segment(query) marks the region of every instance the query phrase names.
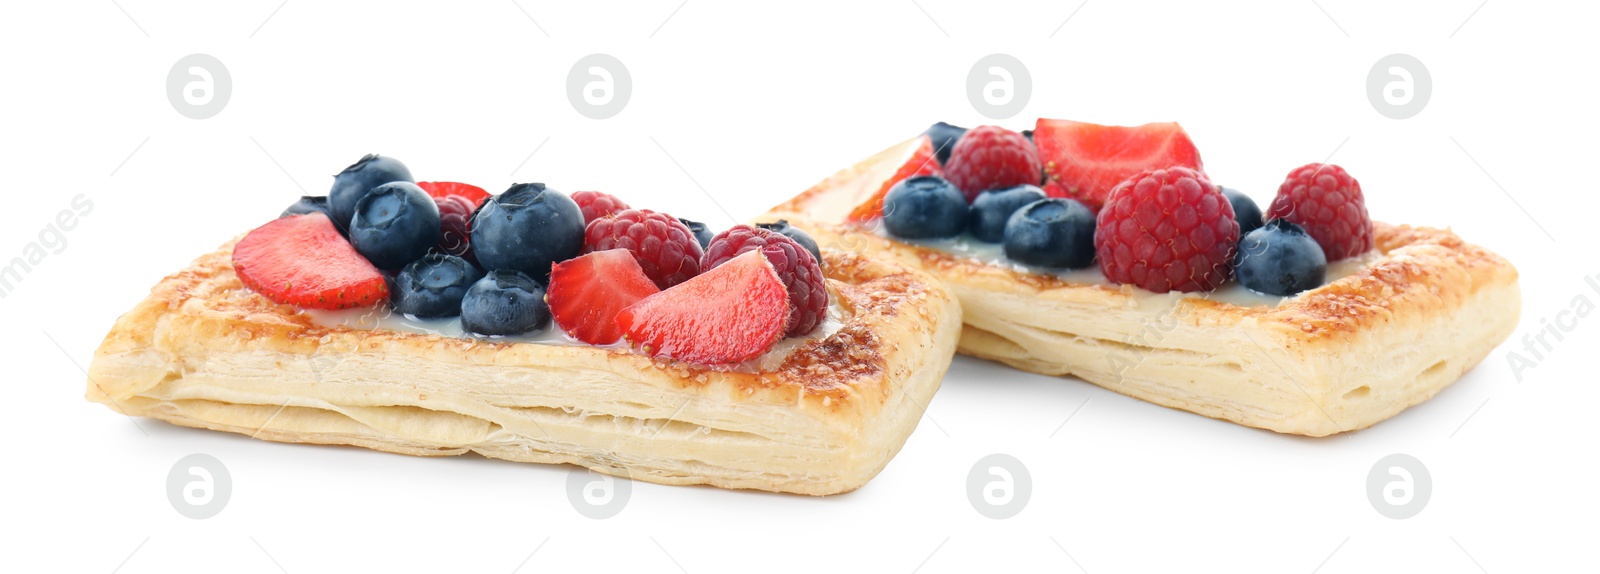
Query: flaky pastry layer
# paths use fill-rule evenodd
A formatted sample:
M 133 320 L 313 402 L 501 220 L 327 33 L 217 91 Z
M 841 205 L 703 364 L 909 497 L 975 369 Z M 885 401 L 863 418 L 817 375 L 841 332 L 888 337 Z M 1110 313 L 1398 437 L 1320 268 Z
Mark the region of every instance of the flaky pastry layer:
M 1495 253 L 1464 242 L 1450 231 L 1376 223 L 1376 256 L 1365 268 L 1274 305 L 1245 306 L 1177 293 L 1158 295 L 1130 286 L 1076 283 L 1047 275 L 1032 274 L 884 237 L 865 225 L 844 223 L 848 211 L 892 174 L 914 140 L 886 150 L 831 177 L 768 213 L 763 219 L 787 219 L 811 232 L 825 246 L 900 261 L 926 270 L 947 283 L 962 301 L 965 324 L 958 351 L 1040 374 L 1071 375 L 1136 398 L 1250 426 L 1299 435 L 1322 436 L 1369 427 L 1433 396 L 1479 362 L 1514 330 L 1521 310 L 1516 268 Z
M 829 287 L 842 316 L 839 330 L 800 345 L 773 367 L 755 370 L 715 368 L 652 358 L 621 349 L 506 342 L 322 325 L 290 306 L 277 305 L 243 287 L 231 268 L 231 243 L 159 282 L 145 300 L 119 319 L 101 344 L 89 369 L 88 398 L 127 414 L 284 442 L 353 445 L 411 455 L 454 455 L 470 452 L 515 461 L 576 464 L 610 474 L 665 484 L 697 484 L 821 495 L 858 489 L 886 465 L 911 433 L 949 365 L 959 333 L 959 304 L 948 287 L 912 267 L 833 250 L 824 253 Z

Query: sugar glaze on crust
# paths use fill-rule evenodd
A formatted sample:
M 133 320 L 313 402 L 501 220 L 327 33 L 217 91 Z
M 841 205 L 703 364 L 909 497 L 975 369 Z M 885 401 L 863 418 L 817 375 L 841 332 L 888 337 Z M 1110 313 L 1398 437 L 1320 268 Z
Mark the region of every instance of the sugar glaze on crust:
M 231 266 L 231 242 L 158 283 L 147 298 L 118 320 L 97 351 L 89 373 L 88 398 L 126 413 L 288 442 L 349 444 L 409 454 L 458 454 L 471 451 L 512 460 L 576 463 L 599 471 L 670 484 L 698 484 L 827 495 L 854 489 L 879 471 L 909 435 L 947 367 L 957 339 L 960 309 L 952 292 L 920 270 L 832 249 L 824 254 L 830 293 L 843 314 L 838 331 L 802 344 L 772 368 L 744 371 L 657 359 L 620 349 L 507 342 L 320 324 L 290 306 L 277 305 L 241 285 Z
M 1288 433 L 1319 436 L 1368 427 L 1434 395 L 1512 333 L 1521 309 L 1516 269 L 1501 256 L 1463 241 L 1448 230 L 1375 223 L 1377 254 L 1366 267 L 1274 305 L 1249 306 L 1209 299 L 1200 294 L 1155 294 L 1130 286 L 1079 283 L 994 265 L 968 257 L 887 238 L 862 225 L 842 223 L 847 211 L 891 174 L 913 140 L 891 148 L 829 178 L 769 212 L 764 219 L 788 219 L 816 235 L 821 244 L 901 261 L 922 268 L 950 284 L 963 302 L 965 327 L 959 351 L 1043 374 L 1072 375 L 1145 400 L 1243 424 Z

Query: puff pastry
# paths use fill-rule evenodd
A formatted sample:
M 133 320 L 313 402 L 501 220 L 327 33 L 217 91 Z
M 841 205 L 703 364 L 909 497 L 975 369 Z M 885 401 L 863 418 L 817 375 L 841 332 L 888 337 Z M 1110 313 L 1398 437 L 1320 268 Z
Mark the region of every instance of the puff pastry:
M 1376 223 L 1376 252 L 1355 272 L 1273 305 L 1244 305 L 1177 293 L 1158 295 L 1132 287 L 1074 282 L 1054 276 L 1034 274 L 887 238 L 863 226 L 842 224 L 848 211 L 888 179 L 918 140 L 910 140 L 839 172 L 768 213 L 766 219 L 787 219 L 808 230 L 822 245 L 893 259 L 920 267 L 945 281 L 961 299 L 965 324 L 957 352 L 1041 374 L 1075 376 L 1120 393 L 1170 407 L 1282 433 L 1322 436 L 1369 427 L 1433 396 L 1479 362 L 1514 330 L 1520 314 L 1520 295 L 1515 267 L 1496 254 L 1465 242 L 1449 231 Z
M 936 280 L 910 267 L 831 249 L 824 253 L 829 285 L 841 326 L 749 369 L 717 370 L 598 347 L 494 342 L 397 331 L 324 326 L 291 307 L 277 305 L 243 287 L 231 268 L 230 243 L 157 284 L 147 298 L 119 319 L 99 348 L 89 370 L 88 398 L 127 414 L 283 442 L 352 445 L 402 454 L 432 456 L 474 453 L 513 461 L 576 464 L 606 473 L 665 484 L 696 484 L 818 495 L 841 493 L 860 487 L 883 468 L 910 435 L 948 366 L 958 338 L 960 310 L 954 294 Z

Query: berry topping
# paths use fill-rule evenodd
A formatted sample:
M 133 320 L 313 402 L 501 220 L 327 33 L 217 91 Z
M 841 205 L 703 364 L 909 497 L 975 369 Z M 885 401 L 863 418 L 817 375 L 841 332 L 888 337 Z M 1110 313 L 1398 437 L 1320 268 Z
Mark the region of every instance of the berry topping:
M 1084 268 L 1094 263 L 1096 215 L 1085 206 L 1074 200 L 1062 198 L 1050 198 L 1033 202 L 1023 207 L 1011 216 L 1004 230 L 1004 253 L 1009 259 L 1023 264 L 1048 268 Z
M 603 217 L 631 209 L 629 205 L 612 195 L 597 191 L 576 191 L 570 197 L 579 207 L 586 224 Z
M 462 299 L 460 315 L 462 328 L 468 333 L 483 336 L 498 336 L 521 335 L 542 330 L 550 318 L 550 311 L 545 301 L 545 288 L 527 275 L 510 269 L 496 269 L 474 283 L 466 292 Z
M 435 251 L 457 256 L 476 264 L 476 260 L 471 249 L 469 230 L 471 217 L 476 207 L 467 197 L 456 195 L 435 196 L 434 200 L 440 213 L 440 236 L 434 247 Z
M 821 264 L 822 260 L 819 247 L 815 240 L 808 234 L 797 227 L 790 225 L 787 220 L 780 220 L 773 223 L 759 223 L 756 227 L 773 231 L 788 237 L 803 247 Z
M 462 300 L 468 289 L 483 277 L 483 273 L 465 259 L 454 256 L 434 253 L 425 256 L 409 264 L 394 277 L 391 305 L 398 312 L 424 318 L 454 317 L 460 314 Z
M 888 232 L 897 237 L 912 239 L 932 239 L 953 237 L 959 234 L 965 226 L 969 208 L 967 199 L 957 187 L 939 176 L 918 176 L 897 182 L 885 197 L 883 223 Z
M 614 249 L 589 253 L 554 265 L 546 298 L 556 324 L 575 339 L 589 344 L 602 345 L 616 343 L 624 335 L 616 321 L 617 313 L 641 299 L 659 292 L 654 282 L 648 278 L 634 257 L 626 250 Z
M 1270 219 L 1285 219 L 1303 228 L 1322 248 L 1328 261 L 1337 261 L 1367 252 L 1374 247 L 1374 233 L 1359 182 L 1337 165 L 1312 163 L 1292 171 L 1281 186 L 1266 215 Z
M 968 130 L 962 127 L 952 125 L 941 121 L 930 126 L 925 132 L 930 140 L 940 166 L 946 164 L 956 143 Z
M 705 224 L 687 219 L 679 218 L 679 221 L 685 225 L 690 231 L 703 249 L 709 246 L 709 244 L 714 235 Z
M 631 209 L 594 220 L 586 227 L 584 252 L 595 252 L 616 249 L 625 249 L 633 255 L 646 275 L 662 290 L 694 277 L 701 272 L 700 260 L 703 250 L 688 228 L 680 221 L 666 214 L 645 210 Z
M 514 184 L 506 191 L 485 201 L 474 215 L 470 232 L 470 244 L 480 264 L 486 269 L 507 269 L 520 271 L 536 278 L 548 277 L 552 263 L 566 260 L 578 255 L 584 246 L 584 222 L 582 214 L 576 203 L 559 191 L 548 189 L 543 183 Z
M 1078 200 L 1094 210 L 1100 209 L 1116 185 L 1141 172 L 1177 166 L 1203 173 L 1199 152 L 1182 128 L 1176 123 L 1154 123 L 1133 127 L 1100 125 L 1066 120 L 1041 119 L 1037 120 L 1035 138 L 1046 176 L 1045 191 L 1053 197 L 1068 197 Z
M 245 286 L 276 303 L 316 309 L 341 309 L 373 305 L 388 297 L 388 287 L 382 274 L 350 246 L 326 215 L 313 213 L 274 220 L 250 232 L 233 247 L 232 260 L 234 271 Z
M 761 355 L 782 339 L 789 314 L 788 292 L 773 267 L 760 253 L 747 252 L 684 283 L 645 298 L 619 312 L 616 320 L 630 342 L 654 356 L 701 364 L 722 364 L 742 362 Z
M 1281 219 L 1275 219 L 1242 237 L 1238 249 L 1236 273 L 1241 284 L 1250 289 L 1267 295 L 1288 296 L 1320 286 L 1324 281 L 1327 261 L 1321 248 L 1313 238 L 1297 225 Z
M 1040 161 L 1034 146 L 1020 134 L 997 126 L 982 126 L 968 131 L 956 144 L 945 167 L 945 177 L 960 189 L 969 201 L 985 190 L 1008 188 L 1026 184 L 1038 185 L 1042 178 Z
M 356 210 L 356 204 L 371 190 L 380 185 L 396 181 L 415 182 L 406 165 L 391 157 L 368 154 L 336 175 L 328 196 L 334 222 L 342 233 L 347 232 Z
M 286 217 L 294 215 L 300 215 L 312 213 L 322 213 L 329 216 L 331 221 L 332 215 L 328 203 L 328 199 L 324 196 L 302 196 L 298 201 L 287 208 L 281 213 L 280 217 Z
M 1241 237 L 1262 226 L 1264 221 L 1262 212 L 1257 204 L 1250 197 L 1239 191 L 1231 188 L 1224 187 L 1220 190 L 1228 200 L 1234 211 L 1236 220 L 1239 224 Z
M 969 210 L 967 227 L 970 233 L 981 242 L 998 243 L 1004 239 L 1007 222 L 1016 211 L 1025 205 L 1046 198 L 1045 193 L 1035 185 L 1023 185 L 1005 189 L 985 191 L 974 199 Z
M 350 243 L 377 268 L 388 270 L 399 269 L 419 258 L 440 241 L 440 213 L 434 200 L 414 184 L 406 182 L 390 182 L 374 188 L 357 203 L 355 214 L 351 221 Z
M 702 269 L 711 270 L 749 251 L 760 251 L 785 285 L 788 296 L 789 310 L 786 332 L 788 336 L 799 336 L 809 333 L 822 323 L 827 314 L 828 298 L 824 277 L 818 260 L 799 243 L 787 236 L 770 230 L 741 225 L 737 225 L 717 235 L 712 241 L 701 263 Z
M 449 197 L 459 197 L 475 208 L 491 195 L 482 188 L 465 183 L 453 182 L 417 182 L 418 187 L 422 189 L 431 197 L 438 199 Z
M 924 175 L 942 175 L 942 171 L 938 162 L 934 156 L 934 150 L 928 137 L 920 137 L 916 146 L 909 151 L 910 155 L 903 160 L 891 176 L 880 183 L 873 193 L 855 207 L 847 216 L 846 221 L 861 222 L 873 220 L 882 216 L 884 199 L 893 186 L 908 178 Z
M 1214 290 L 1230 277 L 1233 256 L 1238 240 L 1238 226 L 1228 200 L 1204 175 L 1183 166 L 1140 173 L 1116 186 L 1099 214 L 1094 242 L 1100 269 L 1110 281 L 1121 284 L 1131 284 L 1156 293 L 1172 291 L 1191 292 Z

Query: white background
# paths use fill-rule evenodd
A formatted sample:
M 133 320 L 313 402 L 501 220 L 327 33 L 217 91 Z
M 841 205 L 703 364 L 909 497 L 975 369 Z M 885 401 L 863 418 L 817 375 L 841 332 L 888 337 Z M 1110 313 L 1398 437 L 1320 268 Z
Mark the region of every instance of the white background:
M 1576 2 L 1111 2 L 811 2 L 780 6 L 738 2 L 442 3 L 255 1 L 233 3 L 121 1 L 0 5 L 0 164 L 6 185 L 0 264 L 19 255 L 78 193 L 95 203 L 67 240 L 0 301 L 5 363 L 6 535 L 0 538 L 0 570 L 100 572 L 534 571 L 538 570 L 959 572 L 970 570 L 1316 572 L 1527 572 L 1571 570 L 1594 561 L 1596 353 L 1600 318 L 1586 317 L 1518 383 L 1506 355 L 1581 294 L 1600 302 L 1581 277 L 1600 274 L 1595 248 L 1595 6 Z M 84 367 L 112 322 L 159 279 L 236 234 L 265 222 L 303 193 L 325 194 L 331 175 L 368 151 L 401 157 L 420 179 L 465 180 L 496 191 L 521 180 L 611 191 L 632 203 L 723 226 L 752 217 L 836 170 L 939 121 L 984 124 L 964 96 L 965 75 L 976 58 L 999 51 L 1023 60 L 1035 81 L 1028 108 L 1002 125 L 1023 130 L 1038 116 L 1116 123 L 1180 120 L 1199 145 L 1212 178 L 1267 201 L 1290 168 L 1330 158 L 1362 180 L 1375 219 L 1444 226 L 1511 259 L 1522 273 L 1523 324 L 1512 340 L 1438 397 L 1368 430 L 1318 440 L 1277 435 L 1142 403 L 1075 380 L 1039 377 L 960 357 L 899 457 L 861 491 L 825 499 L 634 483 L 630 505 L 610 520 L 585 519 L 567 502 L 567 469 L 466 458 L 422 459 L 344 448 L 283 445 L 127 418 L 83 399 Z M 623 113 L 605 121 L 581 117 L 565 99 L 565 77 L 573 61 L 596 51 L 616 56 L 630 69 L 635 91 Z M 163 488 L 172 463 L 196 451 L 219 457 L 233 474 L 233 499 L 218 517 L 193 521 L 174 512 Z M 1387 53 L 1413 54 L 1432 71 L 1433 97 L 1419 116 L 1397 121 L 1378 115 L 1364 95 L 1368 68 Z M 1024 461 L 1035 483 L 1030 504 L 1015 518 L 991 521 L 971 508 L 964 483 L 974 461 L 999 451 Z M 163 91 L 172 63 L 193 52 L 216 56 L 233 75 L 233 96 L 219 115 L 202 121 L 179 116 Z M 1367 502 L 1366 473 L 1382 455 L 1416 455 L 1433 474 L 1432 502 L 1410 520 L 1385 519 Z

